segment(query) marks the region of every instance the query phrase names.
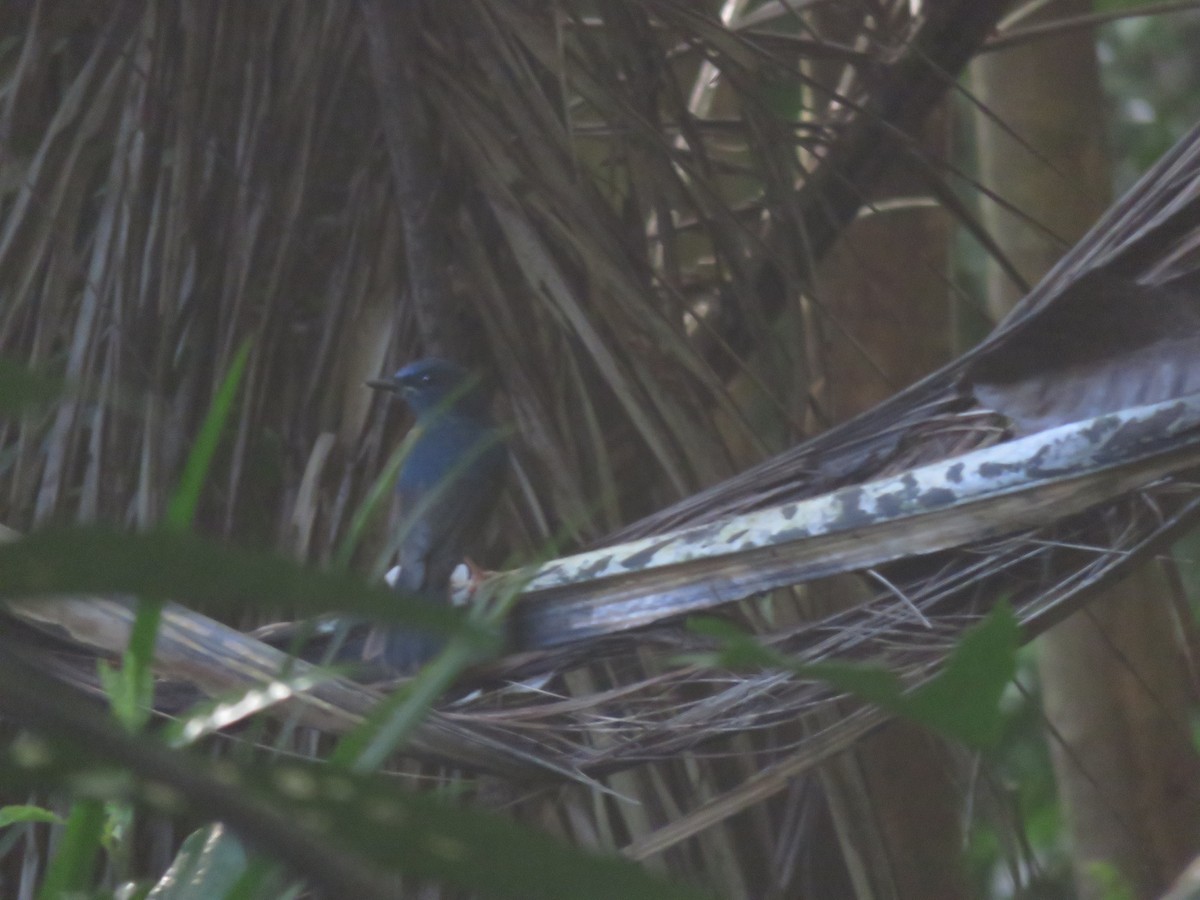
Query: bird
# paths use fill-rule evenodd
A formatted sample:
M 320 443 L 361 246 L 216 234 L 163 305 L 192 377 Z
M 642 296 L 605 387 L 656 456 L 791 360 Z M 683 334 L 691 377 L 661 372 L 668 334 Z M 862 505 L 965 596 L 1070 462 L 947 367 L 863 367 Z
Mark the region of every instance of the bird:
M 503 490 L 508 468 L 508 448 L 490 412 L 490 394 L 477 376 L 453 361 L 431 357 L 407 364 L 388 379 L 367 381 L 369 387 L 402 396 L 415 416 L 416 435 L 400 467 L 396 488 L 401 510 L 401 536 L 399 548 L 399 573 L 393 588 L 407 596 L 429 603 L 450 604 L 450 576 L 480 539 Z M 368 662 L 380 663 L 399 673 L 410 673 L 437 653 L 445 641 L 438 636 L 405 627 L 374 630 L 365 643 L 363 654 Z

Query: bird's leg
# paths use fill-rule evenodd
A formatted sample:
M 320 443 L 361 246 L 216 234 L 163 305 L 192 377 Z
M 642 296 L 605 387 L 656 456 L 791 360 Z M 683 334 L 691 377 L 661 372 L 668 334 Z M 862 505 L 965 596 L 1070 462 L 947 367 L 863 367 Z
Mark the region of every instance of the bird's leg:
M 494 571 L 484 569 L 467 556 L 453 571 L 450 581 L 450 594 L 452 606 L 463 606 L 469 603 L 483 581 L 495 574 Z

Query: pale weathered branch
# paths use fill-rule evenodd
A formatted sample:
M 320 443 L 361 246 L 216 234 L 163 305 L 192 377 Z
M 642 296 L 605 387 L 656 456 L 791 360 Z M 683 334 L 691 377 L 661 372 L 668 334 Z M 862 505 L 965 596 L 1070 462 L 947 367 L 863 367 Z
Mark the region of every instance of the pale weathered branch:
M 538 568 L 526 585 L 517 620 L 522 647 L 540 647 L 625 630 L 742 599 L 752 594 L 1042 526 L 1200 463 L 1200 394 L 1092 418 L 813 498 L 557 560 Z

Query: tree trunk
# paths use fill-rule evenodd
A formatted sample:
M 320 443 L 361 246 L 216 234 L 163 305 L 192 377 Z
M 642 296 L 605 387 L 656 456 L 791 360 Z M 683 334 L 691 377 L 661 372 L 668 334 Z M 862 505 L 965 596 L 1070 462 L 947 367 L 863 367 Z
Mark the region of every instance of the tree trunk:
M 827 315 L 815 317 L 821 326 L 821 367 L 828 375 L 817 402 L 833 421 L 841 421 L 867 409 L 946 362 L 952 350 L 952 319 L 945 275 L 949 265 L 950 217 L 941 209 L 915 208 L 875 214 L 854 224 L 821 268 L 823 293 L 815 298 Z M 940 738 L 915 725 L 896 721 L 826 768 L 823 774 L 835 820 L 860 897 L 939 900 L 969 896 L 962 860 L 961 793 L 955 778 L 951 751 Z M 811 592 L 822 609 L 854 605 L 864 600 L 864 583 L 857 577 L 825 581 Z M 926 186 L 911 167 L 899 164 L 883 177 L 875 200 L 920 195 Z M 932 157 L 944 157 L 947 143 L 947 115 L 935 115 L 924 131 L 924 144 Z
M 1171 618 L 1168 588 L 1157 566 L 1152 564 L 1095 601 L 1087 610 L 1040 638 L 1039 663 L 1054 766 L 1069 833 L 1075 878 L 1080 898 L 1110 897 L 1115 882 L 1139 897 L 1157 896 L 1195 853 L 1200 832 L 1200 766 L 1190 741 L 1183 660 Z M 978 96 L 990 115 L 976 117 L 982 179 L 1018 208 L 1070 244 L 1080 236 L 1110 202 L 1110 174 L 1103 131 L 1104 108 L 1092 32 L 1078 30 L 987 55 L 977 63 L 973 74 Z M 1057 259 L 1064 247 L 1013 215 L 991 205 L 984 213 L 991 231 L 1023 277 L 1032 283 Z M 995 266 L 989 273 L 988 310 L 999 319 L 1020 293 Z M 1054 5 L 1055 18 L 1089 13 L 1091 3 L 1072 0 Z M 991 117 L 1004 123 L 1034 150 L 1026 149 L 995 125 Z

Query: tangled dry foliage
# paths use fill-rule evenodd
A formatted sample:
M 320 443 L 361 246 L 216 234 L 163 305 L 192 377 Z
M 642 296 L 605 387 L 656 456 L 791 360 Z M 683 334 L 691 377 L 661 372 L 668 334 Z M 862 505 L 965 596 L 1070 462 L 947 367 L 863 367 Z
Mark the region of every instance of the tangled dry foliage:
M 240 342 L 253 341 L 235 424 L 201 510 L 205 532 L 327 563 L 405 423 L 374 404 L 362 381 L 428 350 L 481 360 L 499 386 L 503 416 L 513 424 L 517 476 L 495 549 L 526 558 L 555 549 L 639 537 L 820 494 L 1007 439 L 1020 410 L 976 402 L 995 354 L 1019 345 L 1088 272 L 1112 275 L 1124 300 L 1188 273 L 1199 208 L 1200 138 L 1193 132 L 1078 245 L 987 344 L 864 416 L 722 482 L 765 448 L 729 393 L 731 379 L 764 391 L 798 438 L 822 373 L 806 352 L 806 332 L 829 315 L 806 291 L 818 261 L 867 201 L 871 181 L 885 164 L 913 167 L 954 214 L 974 226 L 948 186 L 955 173 L 908 137 L 992 31 L 1004 3 L 963 0 L 926 4 L 915 19 L 907 2 L 763 4 L 748 16 L 732 1 L 716 16 L 682 0 L 579 4 L 481 0 L 451 4 L 44 2 L 4 13 L 3 155 L 0 159 L 0 352 L 65 376 L 84 391 L 45 417 L 0 424 L 0 510 L 19 529 L 55 520 L 157 523 L 191 438 Z M 540 662 L 561 675 L 541 693 L 497 686 L 448 703 L 434 720 L 465 739 L 513 747 L 542 770 L 597 776 L 660 759 L 609 785 L 645 804 L 612 808 L 597 794 L 565 806 L 563 829 L 651 854 L 782 791 L 803 791 L 793 777 L 863 735 L 881 716 L 784 674 L 740 675 L 666 667 L 684 639 L 672 629 L 595 640 Z M 1169 477 L 1066 521 L 881 569 L 879 596 L 860 608 L 771 634 L 779 646 L 806 659 L 875 659 L 920 678 L 1000 595 L 1015 603 L 1031 636 L 1190 521 L 1200 500 L 1190 480 Z M 755 355 L 782 352 L 794 379 L 787 387 L 756 382 Z M 387 551 L 383 528 L 359 554 L 363 567 L 379 569 Z M 1093 354 L 1111 368 L 1126 350 L 1115 338 Z M 708 831 L 707 850 L 738 844 L 737 836 Z M 1048 360 L 1035 354 L 1025 375 L 1036 382 Z
M 1073 249 L 992 337 L 948 366 L 869 413 L 617 533 L 613 542 L 651 536 L 660 547 L 675 529 L 719 522 L 743 535 L 743 515 L 901 473 L 900 483 L 930 460 L 992 458 L 966 454 L 1029 432 L 1195 393 L 1190 365 L 1200 322 L 1195 306 L 1196 252 L 1200 236 L 1200 128 L 1187 136 Z M 1015 605 L 1030 637 L 1070 614 L 1099 586 L 1110 583 L 1190 523 L 1200 505 L 1187 471 L 1196 463 L 1190 437 L 1159 443 L 1181 407 L 1170 403 L 1171 414 L 1148 417 L 1134 440 L 1158 460 L 1143 471 L 1144 490 L 1118 497 L 1129 484 L 1108 470 L 1105 502 L 1096 505 L 1075 472 L 1050 461 L 1053 444 L 1039 442 L 1024 476 L 1031 479 L 1038 467 L 1074 479 L 1069 489 L 1088 510 L 1066 518 L 1063 501 L 1041 517 L 1047 527 L 1016 530 L 1009 522 L 1035 521 L 1036 490 L 1024 494 L 1022 514 L 1007 519 L 1001 510 L 974 511 L 957 522 L 957 548 L 884 568 L 874 574 L 883 585 L 875 599 L 860 607 L 773 635 L 779 645 L 800 660 L 849 659 L 885 660 L 892 669 L 919 673 L 936 664 L 958 635 L 1003 597 Z M 575 736 L 566 757 L 603 768 L 617 758 L 650 758 L 675 752 L 719 731 L 739 732 L 821 713 L 834 700 L 819 686 L 771 673 L 747 678 L 679 669 L 596 697 L 544 705 L 547 744 Z M 806 737 L 782 769 L 794 773 L 861 732 L 862 722 L 852 717 L 822 730 L 817 750 Z M 649 594 L 669 613 L 673 581 L 698 581 L 718 599 L 725 593 L 720 573 L 698 574 L 694 559 L 663 566 L 663 578 Z M 536 575 L 525 599 L 555 594 L 547 607 L 617 593 L 604 583 L 592 589 L 587 581 L 539 591 Z M 793 550 L 796 566 L 778 579 L 797 582 L 830 572 L 829 558 L 815 561 Z M 933 502 L 908 520 L 903 549 L 919 546 Z M 1002 538 L 970 543 L 972 518 Z M 589 752 L 585 735 L 614 734 L 613 745 Z M 521 717 L 521 728 L 543 723 L 532 708 Z M 737 573 L 740 560 L 735 552 L 717 564 Z M 712 687 L 698 696 L 687 696 L 698 678 Z M 554 613 L 549 607 L 526 612 L 531 620 Z M 871 525 L 886 518 L 874 509 Z M 1189 418 L 1180 436 L 1195 430 Z M 1080 430 L 1098 429 L 1091 418 Z M 495 696 L 471 701 L 481 707 Z M 605 551 L 619 556 L 624 544 Z

